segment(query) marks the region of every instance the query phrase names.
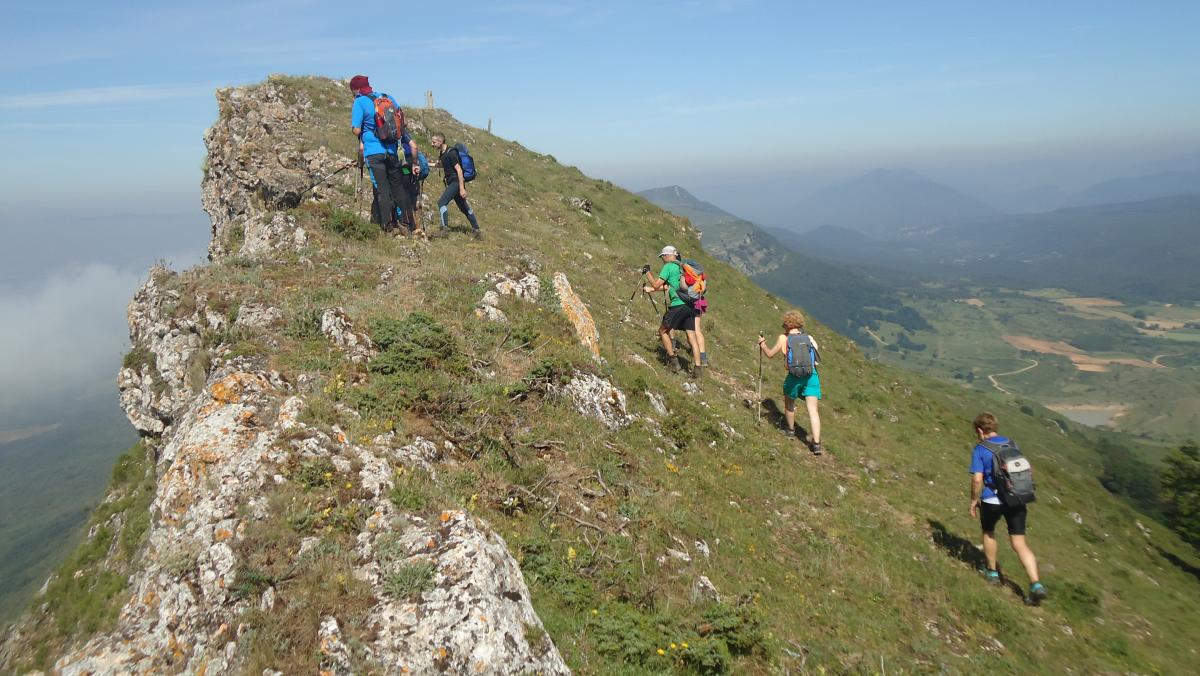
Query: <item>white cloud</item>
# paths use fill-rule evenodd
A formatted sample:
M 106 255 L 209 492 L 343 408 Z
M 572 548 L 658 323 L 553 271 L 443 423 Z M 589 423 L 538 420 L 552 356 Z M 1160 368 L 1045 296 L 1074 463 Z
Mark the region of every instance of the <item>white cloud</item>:
M 129 85 L 91 88 L 82 88 L 0 96 L 0 109 L 27 109 L 60 106 L 66 101 L 76 105 L 90 106 L 120 104 L 206 96 L 211 96 L 215 88 L 214 84 L 193 84 L 189 85 Z
M 115 376 L 128 341 L 125 309 L 143 274 L 98 263 L 53 275 L 31 294 L 0 286 L 0 383 L 0 407 L 67 387 L 89 384 L 106 373 Z

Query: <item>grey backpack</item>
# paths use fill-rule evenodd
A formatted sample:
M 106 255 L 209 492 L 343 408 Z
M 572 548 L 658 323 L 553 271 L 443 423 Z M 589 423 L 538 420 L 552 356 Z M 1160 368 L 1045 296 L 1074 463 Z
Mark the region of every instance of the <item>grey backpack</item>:
M 787 343 L 786 359 L 789 373 L 798 378 L 806 378 L 812 375 L 815 371 L 816 366 L 819 362 L 819 354 L 814 346 L 809 334 L 803 332 L 799 334 L 787 334 Z
M 1021 452 L 1014 440 L 1001 443 L 995 443 L 985 439 L 981 443 L 993 456 L 993 480 L 997 493 L 1004 504 L 1010 506 L 1022 506 L 1036 501 L 1032 467 L 1028 460 Z

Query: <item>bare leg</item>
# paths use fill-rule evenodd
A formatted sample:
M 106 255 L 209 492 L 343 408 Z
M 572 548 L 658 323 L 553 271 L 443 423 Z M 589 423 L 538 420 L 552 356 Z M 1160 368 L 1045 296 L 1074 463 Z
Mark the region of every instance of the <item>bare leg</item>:
M 695 337 L 699 353 L 706 353 L 705 340 L 701 328 L 701 317 L 697 316 L 695 319 Z
M 1025 536 L 1021 535 L 1011 535 L 1010 542 L 1014 551 L 1019 558 L 1029 578 L 1031 584 L 1039 581 L 1036 557 L 1026 543 Z M 995 541 L 993 538 L 993 548 L 995 548 Z
M 700 346 L 699 331 L 686 330 L 685 332 L 691 349 L 693 366 L 696 366 L 700 365 L 700 352 L 703 350 Z
M 810 421 L 812 442 L 815 444 L 821 443 L 821 425 L 818 407 L 818 399 L 814 396 L 806 396 L 805 401 Z
M 661 325 L 659 328 L 659 335 L 667 355 L 670 358 L 675 356 L 672 339 L 671 338 L 670 329 L 665 325 Z
M 795 427 L 795 400 L 786 396 L 784 397 L 785 405 L 785 420 L 788 431 L 794 431 Z
M 982 538 L 983 550 L 987 564 L 988 570 L 996 570 L 997 563 L 998 547 L 994 532 L 989 532 L 983 531 Z

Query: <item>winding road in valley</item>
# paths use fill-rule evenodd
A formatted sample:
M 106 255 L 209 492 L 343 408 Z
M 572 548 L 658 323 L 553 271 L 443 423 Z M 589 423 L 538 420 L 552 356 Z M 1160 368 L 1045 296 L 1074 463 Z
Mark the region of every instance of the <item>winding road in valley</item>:
M 993 387 L 1005 394 L 1015 396 L 1012 392 L 999 385 L 996 379 L 998 377 L 1014 375 L 1033 369 L 1039 365 L 1038 359 L 1030 359 L 1031 364 L 1020 369 L 1008 372 L 988 375 L 987 377 Z
M 1183 353 L 1170 353 L 1166 354 L 1161 354 L 1154 356 L 1151 363 L 1156 366 L 1166 368 L 1172 368 L 1161 364 L 1159 360 L 1166 357 L 1177 356 L 1183 356 Z

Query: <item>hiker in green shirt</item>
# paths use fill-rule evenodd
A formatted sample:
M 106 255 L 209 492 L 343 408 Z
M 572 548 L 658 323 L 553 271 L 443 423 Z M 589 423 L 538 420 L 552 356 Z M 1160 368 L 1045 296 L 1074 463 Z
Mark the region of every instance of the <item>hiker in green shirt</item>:
M 667 356 L 667 365 L 674 372 L 678 372 L 681 368 L 671 337 L 671 330 L 685 330 L 692 353 L 693 377 L 701 378 L 703 368 L 700 361 L 695 326 L 695 309 L 679 297 L 676 291 L 680 285 L 682 270 L 678 262 L 679 254 L 676 248 L 668 245 L 663 248 L 659 255 L 664 264 L 657 277 L 649 280 L 649 284 L 643 287 L 644 292 L 651 293 L 666 290 L 668 297 L 667 307 L 658 331 Z

